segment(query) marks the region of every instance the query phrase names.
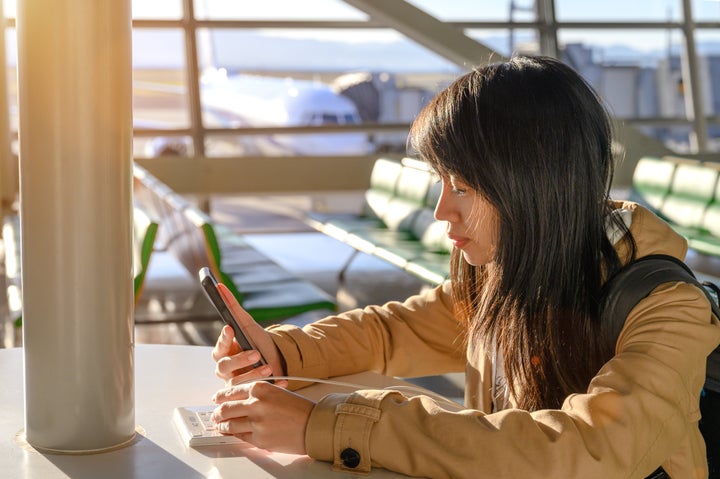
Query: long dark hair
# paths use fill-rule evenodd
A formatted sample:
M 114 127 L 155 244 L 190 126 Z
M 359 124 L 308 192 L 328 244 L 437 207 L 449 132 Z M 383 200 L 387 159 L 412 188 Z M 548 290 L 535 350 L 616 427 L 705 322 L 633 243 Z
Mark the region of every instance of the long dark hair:
M 613 171 L 612 134 L 609 116 L 597 94 L 575 71 L 557 60 L 544 57 L 516 56 L 505 62 L 486 65 L 462 76 L 431 101 L 414 121 L 409 138 L 411 151 L 429 163 L 440 174 L 454 174 L 486 199 L 498 211 L 498 235 L 494 260 L 480 267 L 467 264 L 459 250 L 453 251 L 450 270 L 457 315 L 467 322 L 469 347 L 494 343 L 503 355 L 508 383 L 519 406 L 529 410 L 560 407 L 567 394 L 585 391 L 590 380 L 614 352 L 600 338 L 598 304 L 603 280 L 619 268 L 622 262 L 606 234 L 606 221 L 614 221 L 609 196 Z M 626 233 L 629 255 L 634 257 L 635 247 L 626 226 L 618 220 L 616 226 Z

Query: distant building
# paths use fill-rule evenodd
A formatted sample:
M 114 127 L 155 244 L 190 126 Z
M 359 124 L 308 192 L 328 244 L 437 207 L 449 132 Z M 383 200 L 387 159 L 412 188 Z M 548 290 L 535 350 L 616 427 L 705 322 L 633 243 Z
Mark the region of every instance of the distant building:
M 562 53 L 562 60 L 580 72 L 603 98 L 616 118 L 686 118 L 685 87 L 683 82 L 681 57 L 675 53 L 659 59 L 656 66 L 643 66 L 638 63 L 599 62 L 595 59 L 591 48 L 582 44 L 567 44 Z M 720 111 L 720 56 L 716 55 L 698 56 L 699 80 L 705 116 L 717 116 Z M 677 149 L 682 149 L 687 146 L 690 127 L 646 127 L 642 129 Z M 708 135 L 711 140 L 720 141 L 720 126 L 709 126 Z

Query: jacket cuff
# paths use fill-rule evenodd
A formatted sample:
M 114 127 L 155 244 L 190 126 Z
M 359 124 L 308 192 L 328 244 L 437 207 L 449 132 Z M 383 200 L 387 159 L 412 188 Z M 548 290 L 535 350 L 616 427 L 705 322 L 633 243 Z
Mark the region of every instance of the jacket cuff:
M 290 325 L 277 325 L 266 328 L 284 360 L 286 367 L 286 376 L 300 376 L 310 378 L 320 378 L 324 379 L 328 377 L 328 370 L 327 363 L 323 360 L 319 350 L 313 340 L 300 328 Z M 288 389 L 295 390 L 313 384 L 313 382 L 295 381 L 289 381 Z
M 311 412 L 306 428 L 305 441 L 306 451 L 309 456 L 319 460 L 333 462 L 333 436 L 332 432 L 335 425 L 335 410 L 338 405 L 343 403 L 347 398 L 347 394 L 331 394 L 318 401 Z
M 372 460 L 370 441 L 373 425 L 380 420 L 381 414 L 380 404 L 385 397 L 394 391 L 376 390 L 369 390 L 349 395 L 335 394 L 327 396 L 317 403 L 311 414 L 306 431 L 306 448 L 308 455 L 320 460 L 332 461 L 334 470 L 358 473 L 366 473 L 371 470 Z

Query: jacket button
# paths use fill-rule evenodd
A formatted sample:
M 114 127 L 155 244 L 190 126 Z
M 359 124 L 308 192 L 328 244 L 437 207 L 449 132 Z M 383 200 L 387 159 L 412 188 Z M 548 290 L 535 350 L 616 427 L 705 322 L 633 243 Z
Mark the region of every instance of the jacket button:
M 345 467 L 351 468 L 355 468 L 359 465 L 361 458 L 359 453 L 355 450 L 351 448 L 346 448 L 341 452 L 340 457 Z

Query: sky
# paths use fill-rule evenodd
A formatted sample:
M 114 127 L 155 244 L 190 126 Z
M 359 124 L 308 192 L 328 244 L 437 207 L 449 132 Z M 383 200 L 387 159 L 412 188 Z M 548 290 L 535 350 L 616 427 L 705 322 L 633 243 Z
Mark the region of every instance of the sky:
M 362 20 L 366 18 L 365 14 L 339 0 L 195 0 L 196 9 L 211 18 L 222 19 L 278 19 Z M 682 0 L 556 0 L 556 17 L 558 21 L 682 21 Z M 413 4 L 444 21 L 474 20 L 483 21 L 505 21 L 509 19 L 511 0 L 408 0 Z M 136 18 L 150 18 L 160 15 L 178 18 L 181 14 L 181 0 L 133 0 L 133 10 Z M 625 31 L 620 39 L 640 50 L 654 48 L 665 44 L 667 36 L 664 32 L 639 33 Z M 720 21 L 720 0 L 690 0 L 695 21 Z M 561 40 L 574 41 L 587 36 L 596 45 L 618 44 L 618 35 L 611 33 L 566 30 L 560 34 Z M 321 38 L 326 37 L 336 39 L 335 33 L 297 29 L 293 31 L 274 31 L 272 35 Z M 532 12 L 533 0 L 514 0 L 516 7 L 514 18 L 519 21 L 535 19 Z M 348 31 L 343 36 L 346 42 L 367 42 L 367 36 L 360 31 Z M 374 32 L 374 41 L 394 41 L 397 37 L 391 32 Z M 713 32 L 710 36 L 715 35 L 720 39 L 720 33 Z
M 340 0 L 233 0 L 196 0 L 196 6 L 209 12 L 214 16 L 225 18 L 263 19 L 274 18 L 362 19 L 366 16 Z M 681 18 L 682 0 L 556 0 L 556 17 L 560 20 L 654 20 L 661 21 L 670 18 L 677 20 Z M 479 20 L 508 20 L 511 0 L 408 0 L 413 4 L 444 20 L 474 19 Z M 153 12 L 172 11 L 179 12 L 179 0 L 133 0 L 133 7 L 137 14 L 152 16 Z M 720 20 L 720 2 L 716 0 L 692 0 L 691 5 L 697 20 Z M 532 9 L 533 0 L 514 0 L 516 19 L 529 18 L 527 11 Z
M 340 0 L 195 0 L 196 9 L 208 12 L 215 18 L 270 19 L 328 19 L 361 20 L 366 16 Z M 682 10 L 682 0 L 556 0 L 556 18 L 561 21 L 590 20 L 643 20 L 662 21 L 671 18 L 679 21 Z M 444 20 L 483 20 L 500 21 L 508 19 L 511 0 L 407 0 Z M 180 18 L 182 0 L 131 0 L 135 18 Z M 720 21 L 720 0 L 691 0 L 695 20 Z M 514 0 L 517 7 L 515 14 L 517 19 L 528 19 L 528 13 L 522 12 L 534 4 L 533 0 Z M 17 0 L 3 0 L 6 15 L 15 16 Z M 54 2 L 60 0 L 43 0 Z
M 330 20 L 364 20 L 367 16 L 340 0 L 194 0 L 199 18 L 261 20 L 309 19 Z M 682 21 L 682 0 L 556 0 L 556 17 L 558 21 Z M 634 30 L 610 31 L 561 29 L 558 35 L 561 44 L 582 42 L 603 48 L 624 45 L 641 52 L 664 49 L 670 41 L 678 46 L 683 38 L 678 30 L 672 33 L 662 30 L 644 31 Z M 444 21 L 508 21 L 511 0 L 407 0 Z M 400 34 L 390 30 L 344 30 L 340 36 L 337 31 L 299 29 L 283 30 L 275 29 L 260 32 L 267 37 L 324 40 L 336 42 L 377 44 L 402 41 Z M 179 19 L 182 15 L 182 0 L 132 0 L 133 16 L 138 19 Z M 720 0 L 691 0 L 695 21 L 720 21 Z M 514 18 L 518 21 L 530 21 L 534 19 L 532 11 L 533 0 L 514 0 L 516 7 Z M 508 31 L 469 31 L 470 35 L 479 40 L 491 37 L 506 36 Z M 697 34 L 700 40 L 720 40 L 720 29 L 710 29 Z M 17 0 L 3 0 L 6 15 L 15 16 Z M 57 2 L 74 0 L 31 0 Z M 518 30 L 517 37 L 522 38 L 523 32 Z

